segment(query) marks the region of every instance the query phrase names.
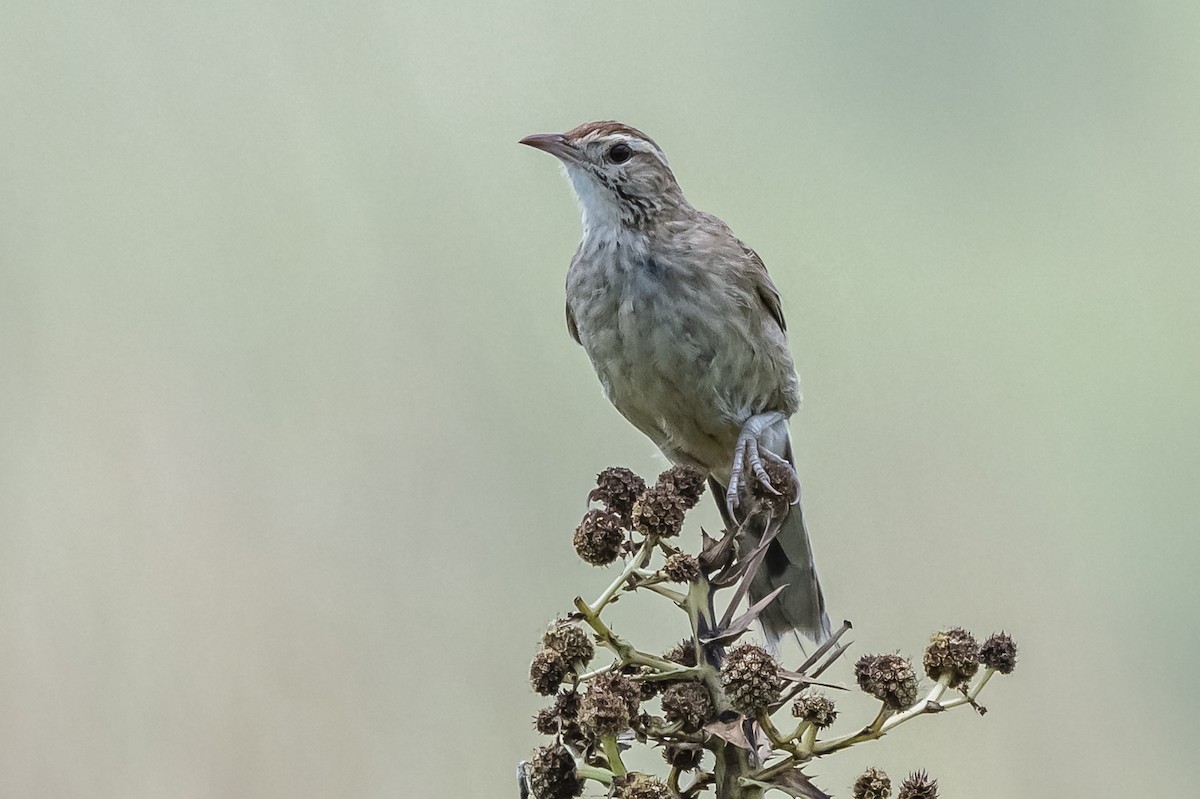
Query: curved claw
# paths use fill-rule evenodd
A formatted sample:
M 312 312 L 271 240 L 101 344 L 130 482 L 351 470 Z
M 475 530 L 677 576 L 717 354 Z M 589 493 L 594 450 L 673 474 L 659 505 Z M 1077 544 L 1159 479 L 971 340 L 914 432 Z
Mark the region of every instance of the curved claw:
M 725 499 L 731 513 L 740 503 L 740 497 L 747 465 L 763 489 L 778 497 L 781 493 L 772 483 L 763 464 L 764 458 L 768 461 L 785 466 L 794 473 L 794 469 L 789 461 L 759 443 L 758 436 L 768 426 L 781 418 L 781 414 L 764 414 L 752 418 L 745 424 L 739 436 L 735 447 L 730 479 Z M 799 503 L 799 494 L 793 504 Z

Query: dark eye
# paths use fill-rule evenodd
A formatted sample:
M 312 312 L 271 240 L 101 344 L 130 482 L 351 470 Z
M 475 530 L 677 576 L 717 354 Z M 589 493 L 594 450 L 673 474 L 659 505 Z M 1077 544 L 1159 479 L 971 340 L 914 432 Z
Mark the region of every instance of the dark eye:
M 611 162 L 616 163 L 622 163 L 628 160 L 632 155 L 632 150 L 626 143 L 616 143 L 608 150 L 608 157 Z

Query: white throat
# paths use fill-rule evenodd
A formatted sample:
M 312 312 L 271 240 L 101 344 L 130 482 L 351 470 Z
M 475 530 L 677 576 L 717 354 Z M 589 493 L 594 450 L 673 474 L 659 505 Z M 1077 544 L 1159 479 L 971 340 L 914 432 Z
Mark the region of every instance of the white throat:
M 611 193 L 599 184 L 583 170 L 567 164 L 566 173 L 576 192 L 581 212 L 581 219 L 585 238 L 594 235 L 612 237 L 618 234 L 622 226 L 619 205 Z

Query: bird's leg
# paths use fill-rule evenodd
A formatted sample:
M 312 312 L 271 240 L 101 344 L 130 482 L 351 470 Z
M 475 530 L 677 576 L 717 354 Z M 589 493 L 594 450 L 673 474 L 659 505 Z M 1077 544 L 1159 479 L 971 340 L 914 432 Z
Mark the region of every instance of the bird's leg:
M 767 491 L 776 495 L 780 493 L 772 484 L 763 465 L 763 459 L 785 465 L 790 469 L 793 468 L 789 462 L 772 451 L 760 442 L 761 434 L 774 425 L 786 419 L 785 415 L 779 412 L 771 412 L 754 415 L 744 423 L 736 443 L 730 478 L 726 495 L 726 502 L 731 511 L 739 505 L 747 467 L 753 472 L 755 477 Z

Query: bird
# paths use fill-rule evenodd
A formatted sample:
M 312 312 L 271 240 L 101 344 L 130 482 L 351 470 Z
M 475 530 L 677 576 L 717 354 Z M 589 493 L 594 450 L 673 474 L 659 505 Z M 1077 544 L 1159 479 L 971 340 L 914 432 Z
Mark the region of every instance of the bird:
M 788 420 L 800 406 L 799 381 L 790 352 L 780 296 L 761 258 L 718 217 L 695 209 L 685 197 L 661 147 L 648 135 L 629 125 L 610 120 L 585 123 L 563 133 L 529 135 L 518 142 L 554 156 L 560 161 L 579 201 L 583 235 L 566 274 L 566 323 L 570 336 L 583 347 L 611 404 L 675 465 L 695 468 L 707 476 L 725 524 L 739 525 L 748 515 L 742 497 L 756 479 L 766 492 L 775 493 L 764 464 L 784 464 L 795 475 Z M 820 643 L 830 637 L 830 625 L 802 509 L 791 505 L 748 588 L 753 603 L 786 586 L 758 617 L 772 646 L 791 632 Z

